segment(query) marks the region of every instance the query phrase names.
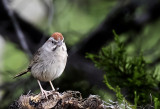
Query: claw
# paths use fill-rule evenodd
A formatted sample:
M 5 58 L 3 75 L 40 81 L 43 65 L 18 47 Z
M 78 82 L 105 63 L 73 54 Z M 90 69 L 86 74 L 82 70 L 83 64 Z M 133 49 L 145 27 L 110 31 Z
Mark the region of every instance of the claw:
M 44 98 L 48 99 L 48 96 L 52 93 L 49 91 L 47 91 L 43 89 L 41 85 L 39 80 L 37 80 L 38 84 L 39 84 L 42 96 Z
M 59 92 L 53 91 L 52 92 L 53 96 L 56 95 L 60 100 L 62 97 L 62 96 Z
M 47 91 L 43 89 L 41 85 L 39 80 L 37 80 L 38 83 L 40 87 L 42 98 L 44 98 L 48 99 L 49 94 L 50 95 L 54 95 L 53 96 L 55 95 L 59 98 L 61 98 L 61 94 L 58 92 L 56 92 L 50 80 L 49 82 L 52 88 L 52 91 Z
M 42 97 L 48 99 L 48 96 L 52 94 L 50 91 L 47 91 L 43 89 L 41 91 Z

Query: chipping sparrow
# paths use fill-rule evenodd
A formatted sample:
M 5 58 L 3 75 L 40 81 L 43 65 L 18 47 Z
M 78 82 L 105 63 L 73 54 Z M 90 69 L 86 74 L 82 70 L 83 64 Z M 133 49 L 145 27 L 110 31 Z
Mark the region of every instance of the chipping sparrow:
M 59 77 L 62 73 L 63 72 L 66 65 L 68 54 L 67 55 L 67 50 L 66 46 L 64 42 L 64 39 L 62 34 L 58 32 L 55 32 L 44 44 L 41 48 L 39 48 L 37 52 L 35 54 L 30 64 L 27 69 L 23 72 L 15 76 L 16 77 L 18 77 L 30 71 L 34 78 L 36 78 L 40 87 L 41 91 L 41 93 L 45 95 L 46 99 L 48 95 L 47 95 L 46 91 L 41 87 L 40 81 L 49 81 L 50 84 L 54 92 L 54 90 L 55 90 L 53 86 L 51 81 Z

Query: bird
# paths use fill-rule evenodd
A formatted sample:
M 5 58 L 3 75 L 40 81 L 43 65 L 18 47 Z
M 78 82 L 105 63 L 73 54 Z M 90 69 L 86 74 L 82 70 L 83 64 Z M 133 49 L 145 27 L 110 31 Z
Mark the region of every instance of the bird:
M 27 69 L 20 73 L 15 76 L 14 78 L 21 76 L 27 73 L 27 72 L 31 72 L 32 76 L 36 79 L 39 85 L 41 92 L 41 94 L 45 96 L 45 98 L 48 98 L 48 94 L 46 90 L 43 89 L 41 84 L 40 81 L 49 82 L 51 87 L 54 92 L 55 90 L 55 89 L 51 81 L 52 81 L 57 78 L 60 77 L 64 70 L 67 62 L 67 57 L 68 57 L 66 45 L 65 44 L 63 35 L 59 32 L 54 32 L 49 39 L 37 50 L 32 59 L 30 62 L 29 67 L 28 65 Z

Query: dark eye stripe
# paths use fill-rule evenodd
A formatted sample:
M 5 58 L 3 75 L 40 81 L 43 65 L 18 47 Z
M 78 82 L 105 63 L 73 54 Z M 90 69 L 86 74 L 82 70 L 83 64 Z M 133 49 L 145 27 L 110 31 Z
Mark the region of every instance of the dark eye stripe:
M 51 50 L 54 51 L 56 50 L 58 46 L 56 46 L 56 47 Z
M 50 41 L 51 43 L 56 45 L 57 42 L 52 40 Z

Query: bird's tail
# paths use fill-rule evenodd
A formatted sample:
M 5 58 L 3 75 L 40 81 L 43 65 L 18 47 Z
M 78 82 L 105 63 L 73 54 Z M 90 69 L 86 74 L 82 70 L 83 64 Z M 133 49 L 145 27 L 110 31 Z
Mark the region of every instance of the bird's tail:
M 29 68 L 25 70 L 26 71 L 21 72 L 13 77 L 14 78 L 16 78 L 25 74 L 29 72 L 31 70 Z

